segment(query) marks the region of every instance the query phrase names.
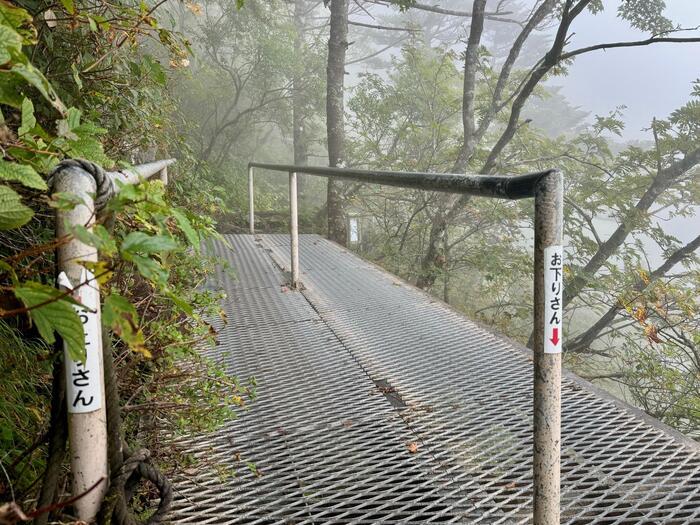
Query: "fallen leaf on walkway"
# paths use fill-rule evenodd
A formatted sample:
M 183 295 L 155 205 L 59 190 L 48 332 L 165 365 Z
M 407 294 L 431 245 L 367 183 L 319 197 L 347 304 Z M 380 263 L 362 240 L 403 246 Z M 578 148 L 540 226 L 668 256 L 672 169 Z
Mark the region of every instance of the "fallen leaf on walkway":
M 352 426 L 353 425 L 353 421 L 351 420 L 344 420 L 343 422 L 342 420 L 342 425 L 346 428 L 348 428 Z
M 512 489 L 516 488 L 516 483 L 513 481 L 512 481 L 501 486 L 504 488 L 507 489 Z
M 416 442 L 411 442 L 406 445 L 407 446 L 407 450 L 411 453 L 414 454 L 418 452 L 419 446 Z

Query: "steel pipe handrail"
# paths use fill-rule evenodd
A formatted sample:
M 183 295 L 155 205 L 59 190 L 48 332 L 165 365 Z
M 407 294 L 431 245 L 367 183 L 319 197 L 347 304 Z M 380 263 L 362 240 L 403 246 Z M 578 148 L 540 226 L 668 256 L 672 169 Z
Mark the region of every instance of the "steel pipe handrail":
M 297 200 L 297 173 L 416 189 L 464 194 L 513 200 L 531 197 L 535 199 L 534 296 L 533 348 L 534 358 L 533 469 L 533 522 L 538 525 L 560 525 L 561 410 L 561 364 L 563 305 L 563 179 L 560 171 L 552 170 L 516 176 L 441 174 L 308 166 L 285 165 L 251 162 L 248 166 L 249 220 L 250 233 L 255 234 L 254 183 L 253 168 L 285 172 L 289 173 L 291 288 L 299 288 L 299 242 Z
M 167 185 L 167 168 L 176 162 L 176 159 L 171 158 L 137 165 L 132 168 L 108 172 L 107 175 L 111 178 L 113 182 L 118 181 L 124 184 L 134 184 L 143 179 L 148 179 L 157 174 L 159 174 L 164 183 Z M 114 189 L 117 189 L 116 184 Z
M 466 194 L 477 196 L 508 199 L 513 200 L 534 197 L 534 189 L 538 180 L 553 170 L 513 176 L 466 174 L 456 174 L 375 170 L 331 167 L 286 165 L 251 162 L 247 167 L 276 171 L 302 173 L 319 176 L 431 191 Z

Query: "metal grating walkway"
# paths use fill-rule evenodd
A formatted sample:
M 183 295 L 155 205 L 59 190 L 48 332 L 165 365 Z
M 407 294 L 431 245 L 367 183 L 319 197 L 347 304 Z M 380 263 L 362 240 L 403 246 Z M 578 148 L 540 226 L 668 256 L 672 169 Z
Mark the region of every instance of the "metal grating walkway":
M 205 352 L 239 378 L 256 377 L 260 396 L 239 418 L 211 435 L 182 438 L 177 445 L 211 467 L 175 480 L 176 497 L 171 518 L 173 523 L 271 524 L 332 523 L 531 523 L 531 467 L 532 367 L 526 350 L 483 329 L 446 306 L 382 270 L 318 236 L 302 235 L 300 250 L 303 293 L 286 290 L 284 268 L 288 266 L 288 236 L 277 235 L 226 237 L 232 249 L 219 242 L 215 250 L 237 271 L 237 280 L 221 271 L 215 284 L 229 294 L 224 306 L 231 322 L 221 328 L 219 347 Z M 700 450 L 697 445 L 654 420 L 596 390 L 571 374 L 563 384 L 562 522 L 573 524 L 700 524 Z M 408 451 L 412 443 L 418 444 L 418 452 Z

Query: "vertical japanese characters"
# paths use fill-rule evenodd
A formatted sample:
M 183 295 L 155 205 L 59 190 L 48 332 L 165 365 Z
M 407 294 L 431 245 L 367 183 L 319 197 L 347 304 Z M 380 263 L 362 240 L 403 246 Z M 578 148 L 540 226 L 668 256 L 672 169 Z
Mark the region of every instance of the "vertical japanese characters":
M 563 291 L 563 246 L 556 245 L 545 248 L 544 267 L 545 309 L 544 340 L 544 353 L 560 353 L 562 348 Z
M 91 272 L 83 270 L 80 281 L 84 284 L 76 290 L 74 296 L 81 305 L 73 305 L 83 325 L 85 341 L 86 356 L 84 361 L 75 361 L 65 351 L 66 372 L 67 404 L 69 413 L 87 413 L 100 409 L 102 405 L 102 395 L 100 379 L 101 370 L 98 315 L 99 301 L 99 291 L 89 284 L 95 280 Z M 67 288 L 73 287 L 64 273 L 59 278 L 59 286 Z

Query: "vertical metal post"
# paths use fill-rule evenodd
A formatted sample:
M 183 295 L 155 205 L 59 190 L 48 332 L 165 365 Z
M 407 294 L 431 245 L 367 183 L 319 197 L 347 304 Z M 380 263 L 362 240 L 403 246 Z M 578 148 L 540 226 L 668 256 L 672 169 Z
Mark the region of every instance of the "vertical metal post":
M 73 494 L 81 494 L 101 479 L 105 480 L 101 485 L 73 503 L 81 521 L 91 522 L 97 514 L 107 488 L 108 472 L 107 449 L 107 430 L 104 387 L 99 291 L 97 280 L 76 289 L 75 298 L 82 296 L 85 304 L 95 311 L 80 314 L 86 330 L 87 357 L 84 363 L 74 362 L 66 353 L 65 360 L 67 379 L 68 429 L 69 433 L 71 470 L 73 477 Z M 62 170 L 57 174 L 53 191 L 71 193 L 79 197 L 83 203 L 68 211 L 57 211 L 56 232 L 58 238 L 70 235 L 72 226 L 81 225 L 91 228 L 95 220 L 95 211 L 93 197 L 96 191 L 96 183 L 91 175 L 76 166 Z M 79 285 L 86 277 L 86 272 L 79 261 L 98 262 L 97 250 L 73 237 L 58 248 L 58 271 L 66 286 L 73 287 Z M 77 369 L 81 377 L 74 377 Z
M 253 167 L 249 165 L 248 170 L 248 184 L 249 206 L 249 229 L 251 235 L 255 233 L 255 229 L 254 222 L 255 218 L 254 199 L 254 188 L 253 171 Z
M 533 494 L 533 522 L 537 525 L 560 525 L 560 467 L 561 445 L 561 320 L 557 323 L 558 328 L 554 331 L 551 318 L 553 304 L 558 304 L 561 316 L 561 304 L 556 302 L 555 295 L 561 296 L 563 290 L 545 290 L 545 283 L 551 288 L 551 277 L 545 278 L 545 273 L 551 271 L 552 262 L 546 259 L 555 251 L 560 254 L 559 267 L 563 257 L 562 248 L 563 226 L 563 180 L 561 172 L 553 171 L 543 176 L 538 182 L 535 191 L 534 309 L 534 405 Z M 554 334 L 550 340 L 548 329 Z
M 290 222 L 291 266 L 291 284 L 292 288 L 297 288 L 299 279 L 299 248 L 298 225 L 297 189 L 297 172 L 290 172 L 289 177 L 290 218 Z

